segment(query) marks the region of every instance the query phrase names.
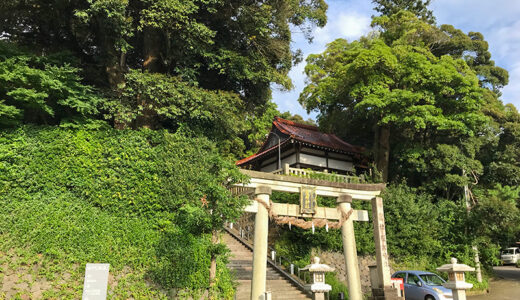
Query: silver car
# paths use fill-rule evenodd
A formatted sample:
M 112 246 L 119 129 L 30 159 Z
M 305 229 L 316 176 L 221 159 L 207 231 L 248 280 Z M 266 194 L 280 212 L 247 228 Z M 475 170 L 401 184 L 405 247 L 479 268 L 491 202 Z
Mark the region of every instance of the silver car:
M 405 300 L 449 300 L 453 299 L 452 291 L 441 285 L 446 281 L 432 272 L 408 270 L 409 271 L 399 271 L 393 274 L 391 278 L 402 278 L 404 282 Z

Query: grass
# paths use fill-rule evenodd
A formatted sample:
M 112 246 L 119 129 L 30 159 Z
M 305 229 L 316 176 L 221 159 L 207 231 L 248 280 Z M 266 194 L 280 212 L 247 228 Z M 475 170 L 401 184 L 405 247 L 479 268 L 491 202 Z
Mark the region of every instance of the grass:
M 165 132 L 100 130 L 69 130 L 47 127 L 23 127 L 0 133 L 0 254 L 0 299 L 24 298 L 39 299 L 81 299 L 85 263 L 110 263 L 109 299 L 161 299 L 169 297 L 188 298 L 206 291 L 209 285 L 210 237 L 208 233 L 190 232 L 176 222 L 176 211 L 190 202 L 198 203 L 201 185 L 193 177 L 207 179 L 209 175 L 207 166 L 212 163 L 212 144 L 207 140 L 190 138 Z M 214 289 L 222 300 L 232 298 L 233 288 L 223 257 L 217 260 L 217 283 Z
M 85 264 L 91 262 L 111 263 L 109 299 L 133 298 L 137 299 L 166 298 L 166 292 L 147 282 L 147 270 L 155 259 L 155 246 L 159 240 L 159 233 L 151 226 L 141 220 L 115 216 L 89 205 L 68 200 L 70 195 L 65 194 L 50 201 L 39 198 L 29 198 L 22 202 L 0 199 L 0 203 L 4 217 L 0 221 L 0 239 L 4 242 L 0 243 L 0 281 L 4 285 L 3 299 L 11 298 L 76 299 L 82 294 L 83 279 Z

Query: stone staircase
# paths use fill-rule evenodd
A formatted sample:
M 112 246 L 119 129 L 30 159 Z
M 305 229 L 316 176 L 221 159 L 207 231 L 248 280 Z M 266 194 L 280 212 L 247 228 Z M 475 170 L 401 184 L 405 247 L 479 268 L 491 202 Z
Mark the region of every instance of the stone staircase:
M 231 234 L 224 232 L 222 240 L 228 247 L 231 251 L 231 256 L 228 268 L 234 272 L 239 285 L 234 299 L 241 300 L 250 300 L 250 294 L 252 274 L 252 262 L 253 254 L 251 250 Z M 280 272 L 273 267 L 268 263 L 267 268 L 266 281 L 266 290 L 271 292 L 273 300 L 284 299 L 312 299 L 307 294 L 303 292 Z

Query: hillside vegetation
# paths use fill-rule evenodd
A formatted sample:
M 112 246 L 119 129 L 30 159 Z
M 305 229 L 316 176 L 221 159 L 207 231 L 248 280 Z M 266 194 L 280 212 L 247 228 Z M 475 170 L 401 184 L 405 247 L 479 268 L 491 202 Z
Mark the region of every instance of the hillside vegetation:
M 19 295 L 31 295 L 32 286 L 42 283 L 41 295 L 47 298 L 76 298 L 81 294 L 85 262 L 102 262 L 111 264 L 111 297 L 118 298 L 134 297 L 143 299 L 164 297 L 177 290 L 186 293 L 203 292 L 209 285 L 207 272 L 213 247 L 207 229 L 208 218 L 201 209 L 200 199 L 222 184 L 211 172 L 222 172 L 231 166 L 215 153 L 215 147 L 204 138 L 188 138 L 180 134 L 170 134 L 165 131 L 70 130 L 50 127 L 22 127 L 0 133 L 0 204 L 3 216 L 0 220 L 1 251 L 0 262 L 4 284 L 16 276 L 13 290 L 3 296 L 10 299 L 17 286 Z M 215 287 L 223 298 L 231 298 L 233 293 L 232 283 L 222 257 Z
M 275 115 L 302 122 L 303 117 L 279 112 L 271 97 L 272 87 L 293 88 L 288 72 L 304 58 L 301 50 L 292 48 L 294 31 L 312 42 L 314 29 L 327 23 L 327 5 L 324 0 L 159 0 L 1 0 L 0 5 L 0 215 L 0 298 L 79 298 L 86 262 L 111 263 L 109 298 L 193 298 L 232 299 L 234 282 L 225 265 L 227 249 L 218 239 L 224 223 L 239 218 L 246 199 L 231 196 L 228 186 L 245 180 L 233 162 L 259 150 Z M 437 24 L 428 0 L 374 0 L 373 32 L 354 41 L 332 40 L 323 52 L 307 56 L 305 71 L 308 81 L 298 101 L 307 109 L 317 113 L 317 125 L 324 131 L 333 132 L 350 143 L 364 147 L 373 164 L 369 180 L 386 182 L 385 200 L 389 252 L 401 267 L 433 270 L 452 256 L 473 267 L 476 246 L 484 269 L 490 273 L 500 249 L 520 240 L 520 112 L 502 97 L 501 90 L 509 81 L 508 71 L 494 64 L 488 43 L 480 32 L 464 32 L 448 24 Z M 305 266 L 313 252 L 342 249 L 338 232 L 292 230 L 283 230 L 275 246 L 280 253 Z M 362 254 L 374 254 L 370 223 L 356 224 L 357 248 Z M 287 195 L 273 195 L 275 201 L 296 201 Z M 320 206 L 335 206 L 335 199 L 320 199 Z M 345 288 L 329 275 L 336 293 Z M 355 204 L 367 210 L 367 204 Z

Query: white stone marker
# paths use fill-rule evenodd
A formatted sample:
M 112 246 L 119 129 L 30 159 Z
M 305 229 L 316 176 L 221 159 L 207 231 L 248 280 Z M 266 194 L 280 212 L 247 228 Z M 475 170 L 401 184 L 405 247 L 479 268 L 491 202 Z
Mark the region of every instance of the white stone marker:
M 82 299 L 85 300 L 105 300 L 107 296 L 107 289 L 109 270 L 109 264 L 86 263 L 85 275 L 83 292 Z

